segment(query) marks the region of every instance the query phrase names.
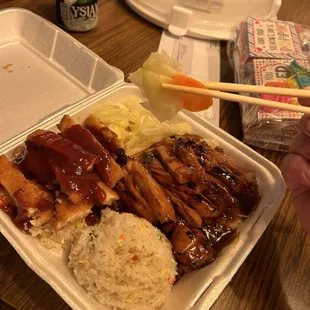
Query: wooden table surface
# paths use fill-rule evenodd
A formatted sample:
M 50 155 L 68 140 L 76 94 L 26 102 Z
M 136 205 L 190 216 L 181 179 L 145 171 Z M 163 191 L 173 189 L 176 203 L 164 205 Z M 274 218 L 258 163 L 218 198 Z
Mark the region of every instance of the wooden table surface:
M 289 192 L 287 193 L 283 204 L 264 234 L 233 279 L 213 306 L 212 310 L 235 309 L 247 309 L 251 310 L 270 309 L 279 309 L 283 310 L 292 309 L 310 309 L 310 239 L 304 231 L 296 218 Z M 112 65 L 122 69 L 126 76 L 138 68 L 151 53 L 157 50 L 161 34 L 161 29 L 149 23 L 138 16 L 127 7 L 123 0 L 100 0 L 100 22 L 97 28 L 89 33 L 72 35 Z M 61 309 L 69 309 L 65 302 L 42 280 L 35 273 L 30 270 L 2 235 L 0 236 L 0 309 L 44 310 Z M 310 0 L 282 0 L 283 4 L 279 14 L 280 19 L 298 22 L 310 25 Z M 27 8 L 50 20 L 55 22 L 55 1 L 51 0 L 1 0 L 0 9 L 12 6 Z M 242 133 L 238 105 L 224 102 L 221 106 L 221 127 L 236 137 L 240 138 Z M 233 76 L 225 52 L 225 44 L 223 41 L 222 48 L 221 81 L 233 81 Z M 277 152 L 255 149 L 260 153 L 279 166 L 283 158 L 284 154 Z

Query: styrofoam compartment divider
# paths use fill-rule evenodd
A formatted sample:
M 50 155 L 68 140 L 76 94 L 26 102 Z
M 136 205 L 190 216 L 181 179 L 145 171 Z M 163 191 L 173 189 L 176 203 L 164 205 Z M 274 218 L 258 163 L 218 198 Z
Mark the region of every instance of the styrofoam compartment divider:
M 69 105 L 73 104 L 90 95 L 108 88 L 114 87 L 123 82 L 124 76 L 122 71 L 109 65 L 98 56 L 58 27 L 26 9 L 15 9 L 0 10 L 0 91 L 1 95 L 0 110 L 0 144 L 7 142 L 17 134 L 26 130 L 32 126 L 50 118 L 54 114 Z
M 285 186 L 279 170 L 276 166 L 248 147 L 222 130 L 189 112 L 178 114 L 178 119 L 189 123 L 193 127 L 193 132 L 207 138 L 215 139 L 222 148 L 230 155 L 237 160 L 239 164 L 252 169 L 256 171 L 259 184 L 261 199 L 256 211 L 241 225 L 239 237 L 233 243 L 226 247 L 218 258 L 210 265 L 186 275 L 174 286 L 170 298 L 161 310 L 170 310 L 174 309 L 183 310 L 189 309 L 204 310 L 209 309 L 219 295 L 231 279 L 257 242 L 281 204 L 285 191 Z M 74 309 L 88 310 L 101 309 L 107 309 L 85 292 L 83 288 L 76 282 L 72 272 L 67 266 L 67 258 L 65 253 L 60 255 L 42 247 L 37 240 L 20 232 L 12 223 L 7 215 L 0 212 L 0 227 L 1 231 L 30 268 L 34 270 L 39 276 L 52 286 L 59 295 Z M 128 83 L 115 89 L 108 90 L 95 97 L 84 101 L 72 107 L 67 108 L 53 118 L 41 125 L 40 128 L 45 129 L 56 130 L 56 125 L 64 113 L 69 114 L 78 122 L 82 122 L 96 106 L 109 102 L 118 102 L 130 95 L 134 94 L 142 98 L 138 88 Z M 13 150 L 26 136 L 21 136 L 9 145 L 0 149 L 0 153 L 5 152 L 9 157 Z

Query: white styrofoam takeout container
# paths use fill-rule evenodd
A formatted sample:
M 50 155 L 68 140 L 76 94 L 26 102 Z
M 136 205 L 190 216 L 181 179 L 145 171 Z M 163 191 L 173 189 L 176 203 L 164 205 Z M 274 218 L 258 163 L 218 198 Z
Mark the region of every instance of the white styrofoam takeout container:
M 281 204 L 285 191 L 285 185 L 277 167 L 242 143 L 225 132 L 189 112 L 180 112 L 177 118 L 190 124 L 193 128 L 193 132 L 207 138 L 215 139 L 222 148 L 230 155 L 237 160 L 239 164 L 256 171 L 260 189 L 261 199 L 257 209 L 242 225 L 238 239 L 223 250 L 221 255 L 210 265 L 186 275 L 175 285 L 169 298 L 161 310 L 180 310 L 191 309 L 204 310 L 209 309 L 241 265 L 257 242 Z M 29 267 L 43 279 L 74 309 L 88 310 L 101 309 L 107 309 L 86 293 L 84 289 L 76 282 L 73 274 L 67 266 L 67 252 L 60 253 L 44 248 L 37 240 L 19 231 L 5 213 L 0 212 L 0 231 L 16 250 Z M 5 154 L 10 157 L 15 147 L 24 141 L 29 133 L 38 128 L 56 130 L 56 125 L 64 114 L 69 114 L 77 121 L 83 121 L 96 106 L 106 103 L 117 102 L 133 94 L 143 99 L 137 87 L 124 83 L 123 79 L 119 78 L 106 89 L 61 110 L 54 113 L 40 123 L 34 125 L 8 141 L 0 145 L 0 154 Z M 104 63 L 102 74 L 108 78 L 119 76 L 119 70 L 111 67 Z M 58 35 L 63 36 L 62 31 L 48 23 L 52 29 L 57 29 Z M 29 19 L 34 16 L 29 12 L 23 10 L 23 14 L 29 14 Z M 81 47 L 84 51 L 89 52 L 85 47 Z M 40 57 L 34 52 L 34 57 Z M 0 25 L 1 19 L 2 12 L 0 12 Z M 37 114 L 34 107 L 33 112 Z
M 5 9 L 0 12 L 0 91 L 1 95 L 0 110 L 0 145 L 15 135 L 44 120 L 49 118 L 53 113 L 90 95 L 121 82 L 124 76 L 121 70 L 114 68 L 69 35 L 51 23 L 29 11 L 24 9 Z
M 144 18 L 157 25 L 170 31 L 170 33 L 176 36 L 183 36 L 185 35 L 201 39 L 218 40 L 230 40 L 233 38 L 234 30 L 240 22 L 249 16 L 272 18 L 277 18 L 277 14 L 282 3 L 282 0 L 212 0 L 159 0 L 155 1 L 151 0 L 126 0 L 129 6 L 136 12 Z

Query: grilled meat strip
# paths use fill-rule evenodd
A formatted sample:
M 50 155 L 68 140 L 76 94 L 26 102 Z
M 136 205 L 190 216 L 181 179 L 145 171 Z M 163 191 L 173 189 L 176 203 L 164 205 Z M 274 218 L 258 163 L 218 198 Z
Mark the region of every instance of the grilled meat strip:
M 156 146 L 156 150 L 158 154 L 160 160 L 165 167 L 169 173 L 178 183 L 183 184 L 187 183 L 191 181 L 194 170 L 187 166 L 183 163 L 175 156 L 173 152 L 169 147 L 169 146 L 165 144 L 163 144 Z
M 193 141 L 187 139 L 183 137 L 178 138 L 174 148 L 177 156 L 186 164 L 191 166 L 195 168 L 195 173 L 193 178 L 191 182 L 191 188 L 200 194 L 202 194 L 210 200 L 216 207 L 219 212 L 223 212 L 229 207 L 235 203 L 235 199 L 230 193 L 227 187 L 222 182 L 208 174 L 205 171 L 198 161 L 196 156 L 192 148 Z
M 254 172 L 240 167 L 218 147 L 214 149 L 199 137 L 187 135 L 185 137 L 193 142 L 192 148 L 201 166 L 204 168 L 205 172 L 213 176 L 227 186 L 230 191 L 237 199 L 240 202 L 243 212 L 249 213 L 258 200 L 258 187 Z
M 144 167 L 140 162 L 133 160 L 129 160 L 126 168 L 133 177 L 133 182 L 135 186 L 139 191 L 155 214 L 157 219 L 162 223 L 175 220 L 175 213 L 173 208 L 166 194 L 161 186 L 154 180 L 150 174 Z
M 126 187 L 131 194 L 131 195 L 135 200 L 140 202 L 140 205 L 144 208 L 135 208 L 138 210 L 138 214 L 142 217 L 148 219 L 151 223 L 155 223 L 159 221 L 158 220 L 155 213 L 141 194 L 140 190 L 135 186 L 134 179 L 134 174 L 130 172 L 129 172 L 124 182 Z
M 194 209 L 190 207 L 183 201 L 170 191 L 168 189 L 164 189 L 173 204 L 174 207 L 177 212 L 185 221 L 187 223 L 194 228 L 202 226 L 203 222 L 200 216 Z
M 117 183 L 116 188 L 117 191 L 123 204 L 125 205 L 129 212 L 135 214 L 140 217 L 144 218 L 153 224 L 157 224 L 158 221 L 154 213 L 150 208 L 147 203 L 138 190 L 132 183 L 132 180 L 129 180 L 128 183 L 133 185 L 128 188 L 121 181 Z
M 225 185 L 203 171 L 203 176 L 204 178 L 199 181 L 204 183 L 197 185 L 197 189 L 191 189 L 185 185 L 181 185 L 176 182 L 164 168 L 162 164 L 155 158 L 155 153 L 149 152 L 145 152 L 142 161 L 150 171 L 155 180 L 188 205 L 191 209 L 193 208 L 205 222 L 209 222 L 209 219 L 220 215 L 229 207 L 234 203 L 234 199 L 228 191 Z

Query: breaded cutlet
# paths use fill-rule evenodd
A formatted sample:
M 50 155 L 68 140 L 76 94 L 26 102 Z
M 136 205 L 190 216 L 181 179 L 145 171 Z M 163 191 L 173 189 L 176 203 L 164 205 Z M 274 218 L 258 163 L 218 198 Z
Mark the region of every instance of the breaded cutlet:
M 84 219 L 91 211 L 92 207 L 92 204 L 83 202 L 76 204 L 73 203 L 65 197 L 60 197 L 62 198 L 58 198 L 55 207 L 55 215 L 53 223 L 55 229 L 57 230 L 61 229 L 70 223 L 74 222 L 80 219 Z
M 81 125 L 77 124 L 69 115 L 65 115 L 57 126 L 63 135 L 63 136 L 67 138 L 73 142 L 79 145 L 87 151 L 99 157 L 99 163 L 94 166 L 96 170 L 102 178 L 105 184 L 112 188 L 113 188 L 120 179 L 124 177 L 124 173 L 120 166 L 116 162 L 108 151 L 96 138 L 89 130 Z
M 33 181 L 27 180 L 19 169 L 4 155 L 0 155 L 0 182 L 12 199 L 17 208 L 17 214 L 16 218 L 23 218 L 36 219 L 37 223 L 42 224 L 48 222 L 52 217 L 54 213 L 49 210 L 52 210 L 54 205 L 54 200 L 49 192 Z

